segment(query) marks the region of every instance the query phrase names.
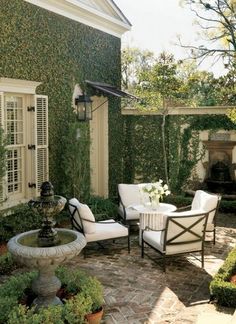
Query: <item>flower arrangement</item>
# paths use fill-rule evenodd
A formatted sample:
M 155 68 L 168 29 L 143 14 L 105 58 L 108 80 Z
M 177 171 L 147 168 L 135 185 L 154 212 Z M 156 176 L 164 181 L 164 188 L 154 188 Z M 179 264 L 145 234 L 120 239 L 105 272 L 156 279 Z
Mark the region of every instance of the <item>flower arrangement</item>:
M 154 203 L 159 204 L 159 201 L 163 199 L 163 196 L 166 196 L 170 194 L 170 192 L 167 184 L 164 184 L 163 186 L 163 180 L 160 179 L 159 181 L 154 183 L 150 183 L 144 186 L 142 189 L 143 192 L 148 194 L 151 204 Z

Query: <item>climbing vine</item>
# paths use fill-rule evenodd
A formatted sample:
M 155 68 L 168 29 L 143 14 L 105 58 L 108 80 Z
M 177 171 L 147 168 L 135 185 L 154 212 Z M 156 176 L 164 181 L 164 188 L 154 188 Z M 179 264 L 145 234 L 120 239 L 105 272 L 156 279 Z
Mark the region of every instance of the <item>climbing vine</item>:
M 213 131 L 224 130 L 236 130 L 236 126 L 226 115 L 204 115 L 186 116 L 183 115 L 179 116 L 167 116 L 167 123 L 166 132 L 167 144 L 166 149 L 168 153 L 168 169 L 171 191 L 179 193 L 188 180 L 195 166 L 204 156 L 205 150 L 200 148 L 199 132 L 205 130 Z M 126 146 L 124 150 L 124 180 L 130 183 L 136 182 L 157 180 L 160 178 L 164 179 L 163 159 L 161 145 L 161 116 L 126 116 L 124 133 L 126 140 Z
M 50 179 L 54 185 L 56 192 L 70 196 L 76 193 L 85 199 L 89 195 L 90 187 L 89 136 L 88 124 L 84 125 L 75 121 L 72 110 L 72 96 L 75 84 L 80 84 L 85 89 L 84 79 L 103 82 L 119 87 L 120 81 L 120 39 L 110 35 L 21 0 L 0 0 L 0 31 L 1 35 L 0 40 L 0 77 L 4 77 L 43 82 L 37 89 L 37 93 L 48 95 L 49 101 L 49 171 Z M 109 102 L 109 124 L 111 128 L 109 132 L 110 142 L 109 157 L 111 162 L 110 173 L 111 181 L 110 185 L 111 191 L 116 187 L 115 183 L 120 181 L 122 174 L 122 167 L 116 158 L 121 155 L 120 151 L 123 143 L 122 134 L 122 119 L 119 108 L 119 101 L 112 98 Z M 74 136 L 78 127 L 81 131 L 81 138 L 77 141 Z M 91 89 L 87 89 L 87 93 L 91 94 Z

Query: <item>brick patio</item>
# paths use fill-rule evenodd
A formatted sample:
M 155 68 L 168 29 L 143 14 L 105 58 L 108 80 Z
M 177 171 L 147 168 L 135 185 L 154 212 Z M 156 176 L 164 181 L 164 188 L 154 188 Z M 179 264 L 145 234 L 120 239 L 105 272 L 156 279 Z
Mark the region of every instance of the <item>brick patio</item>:
M 209 292 L 208 288 L 212 275 L 214 275 L 222 264 L 228 253 L 235 246 L 236 238 L 236 216 L 232 214 L 219 215 L 215 247 L 210 243 L 206 243 L 205 260 L 205 270 L 200 269 L 200 262 L 191 256 L 185 257 L 172 258 L 167 261 L 167 272 L 164 274 L 159 260 L 157 260 L 158 254 L 146 248 L 149 257 L 141 259 L 140 254 L 140 248 L 138 245 L 138 232 L 133 230 L 132 235 L 131 254 L 128 253 L 123 241 L 119 241 L 114 244 L 109 243 L 109 249 L 105 245 L 105 249 L 97 248 L 97 245 L 91 246 L 86 259 L 81 255 L 74 259 L 68 263 L 71 267 L 78 267 L 99 278 L 104 286 L 105 294 L 105 314 L 102 322 L 109 324 L 116 323 L 124 324 L 127 323 L 154 323 L 161 324 L 168 323 L 179 324 L 196 323 L 198 315 L 204 312 L 211 312 L 215 314 L 222 312 L 228 314 L 232 314 L 235 310 L 229 308 L 217 307 L 213 304 L 209 303 Z

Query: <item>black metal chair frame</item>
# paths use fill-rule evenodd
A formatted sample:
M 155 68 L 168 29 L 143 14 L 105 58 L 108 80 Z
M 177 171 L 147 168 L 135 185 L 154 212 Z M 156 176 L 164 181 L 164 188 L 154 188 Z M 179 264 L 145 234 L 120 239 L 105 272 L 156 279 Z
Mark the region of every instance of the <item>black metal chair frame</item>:
M 127 237 L 128 241 L 128 253 L 130 253 L 130 230 L 128 225 L 121 224 L 120 222 L 115 221 L 115 220 L 111 222 L 103 221 L 98 221 L 98 222 L 85 219 L 82 218 L 76 205 L 69 203 L 68 202 L 68 206 L 70 207 L 70 206 L 74 208 L 73 212 L 70 211 L 70 208 L 69 208 L 70 218 L 72 229 L 74 229 L 78 231 L 84 235 L 85 237 L 85 233 L 83 225 L 83 220 L 87 222 L 94 223 L 99 223 L 104 225 L 118 223 L 124 226 L 128 229 L 128 233 Z M 122 236 L 120 237 L 111 238 L 107 239 L 103 239 L 90 242 L 89 242 L 86 244 L 90 243 L 95 242 L 101 247 L 103 247 L 101 243 L 99 242 L 112 240 L 115 241 L 116 239 L 123 238 L 126 236 Z M 74 216 L 77 211 L 80 219 L 81 226 L 78 222 L 77 222 Z M 85 247 L 84 249 L 84 258 L 86 255 L 85 251 L 86 249 Z
M 205 213 L 200 213 L 192 215 L 184 216 L 167 216 L 167 220 L 166 227 L 164 230 L 158 232 L 164 232 L 164 236 L 163 249 L 165 251 L 167 246 L 169 246 L 193 243 L 200 242 L 202 246 L 201 250 L 174 254 L 166 255 L 166 253 L 160 251 L 144 240 L 143 235 L 144 231 L 149 229 L 153 231 L 158 231 L 147 227 L 142 230 L 141 253 L 141 257 L 144 258 L 144 244 L 146 244 L 157 252 L 162 256 L 163 264 L 163 271 L 166 272 L 166 256 L 172 257 L 173 256 L 190 253 L 201 252 L 201 264 L 203 269 L 204 267 L 204 242 L 206 226 L 209 213 L 209 212 Z M 181 228 L 182 228 L 182 231 L 171 238 L 172 239 L 167 240 L 167 235 L 170 222 L 172 222 Z M 195 217 L 197 216 L 202 216 L 195 222 L 189 226 L 188 227 L 183 225 L 178 222 L 178 219 L 183 218 Z M 188 232 L 192 234 L 197 237 L 196 238 L 195 240 L 188 241 L 172 242 L 175 240 L 179 237 L 180 237 L 187 232 Z M 201 237 L 198 233 L 194 232 L 193 227 L 194 227 L 200 222 L 204 219 L 205 217 L 205 224 L 204 222 L 203 233 Z
M 208 212 L 209 214 L 214 211 L 215 211 L 215 214 L 213 220 L 213 226 L 214 226 L 213 230 L 207 230 L 206 228 L 206 233 L 213 233 L 213 243 L 215 246 L 216 240 L 216 224 L 219 208 L 222 197 L 221 195 L 215 194 L 214 195 L 218 197 L 217 205 L 216 208 L 213 209 Z M 191 209 L 191 205 L 186 205 L 188 206 L 184 206 L 177 209 L 177 212 L 182 211 L 189 210 Z
M 121 219 L 123 224 L 128 225 L 128 224 L 131 225 L 131 221 L 132 222 L 136 221 L 139 222 L 139 217 L 136 219 L 127 220 L 126 209 L 126 208 L 119 193 L 119 189 L 118 191 L 118 203 L 121 204 L 121 205 L 123 209 L 123 216 L 125 217 L 120 216 Z

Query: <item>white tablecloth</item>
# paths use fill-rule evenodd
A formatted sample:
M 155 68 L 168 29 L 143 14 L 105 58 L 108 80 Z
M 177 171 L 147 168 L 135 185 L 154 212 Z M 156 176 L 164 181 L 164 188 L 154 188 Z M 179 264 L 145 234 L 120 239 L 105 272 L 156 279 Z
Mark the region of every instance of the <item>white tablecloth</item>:
M 172 205 L 173 204 L 160 203 L 156 210 L 154 210 L 149 206 L 145 206 L 137 205 L 139 206 L 134 206 L 132 207 L 140 212 L 140 219 L 139 230 L 140 228 L 139 237 L 139 241 L 141 245 L 141 231 L 147 226 L 153 229 L 157 230 L 161 230 L 165 228 L 165 216 L 164 218 L 165 213 L 167 213 L 172 212 L 176 210 L 176 206 Z

